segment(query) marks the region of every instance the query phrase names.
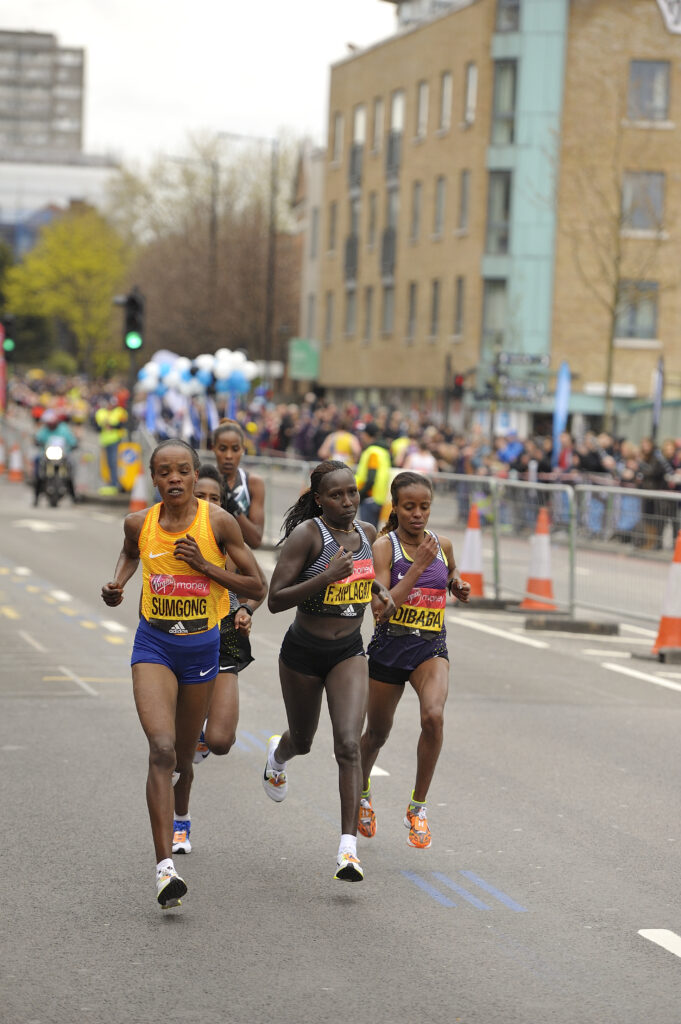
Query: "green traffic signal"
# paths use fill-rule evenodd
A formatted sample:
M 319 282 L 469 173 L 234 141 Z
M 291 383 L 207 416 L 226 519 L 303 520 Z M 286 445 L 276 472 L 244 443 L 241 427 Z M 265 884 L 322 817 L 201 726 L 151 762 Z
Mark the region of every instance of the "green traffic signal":
M 10 338 L 5 338 L 3 342 L 3 351 L 10 353 L 14 351 L 16 346 L 14 340 Z
M 140 333 L 136 331 L 128 331 L 125 336 L 125 346 L 130 350 L 137 350 L 141 348 L 143 343 L 143 339 Z

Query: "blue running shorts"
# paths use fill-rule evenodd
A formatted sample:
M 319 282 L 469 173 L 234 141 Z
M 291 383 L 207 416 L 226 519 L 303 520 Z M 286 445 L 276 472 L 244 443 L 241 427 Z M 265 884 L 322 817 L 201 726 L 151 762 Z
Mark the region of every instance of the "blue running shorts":
M 148 663 L 164 665 L 174 673 L 180 685 L 204 683 L 215 678 L 219 669 L 220 633 L 217 625 L 210 630 L 196 634 L 170 635 L 152 626 L 142 617 L 137 628 L 131 658 L 131 666 L 140 663 Z

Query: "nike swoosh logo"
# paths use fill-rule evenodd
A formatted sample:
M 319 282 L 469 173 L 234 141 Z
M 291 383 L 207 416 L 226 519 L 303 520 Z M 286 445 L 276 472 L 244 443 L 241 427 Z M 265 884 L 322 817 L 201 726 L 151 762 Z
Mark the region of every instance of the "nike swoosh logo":
M 202 671 L 199 672 L 200 677 L 203 677 L 207 675 L 212 671 L 214 670 L 215 666 L 211 666 L 208 670 Z
M 404 579 L 403 578 L 405 574 L 399 573 L 398 574 L 398 580 Z
M 149 557 L 152 559 L 160 557 L 167 553 L 163 552 L 155 554 L 151 553 L 150 552 Z

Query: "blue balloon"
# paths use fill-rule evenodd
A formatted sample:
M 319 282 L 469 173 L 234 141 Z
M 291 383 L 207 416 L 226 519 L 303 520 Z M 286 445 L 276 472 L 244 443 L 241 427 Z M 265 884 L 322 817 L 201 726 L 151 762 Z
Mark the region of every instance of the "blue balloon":
M 208 387 L 212 384 L 213 380 L 213 375 L 211 371 L 204 369 L 200 369 L 196 374 L 197 379 L 202 383 L 204 387 Z
M 230 386 L 228 380 L 217 380 L 215 387 L 217 393 L 222 394 L 228 393 L 230 390 Z
M 160 397 L 164 396 L 168 390 L 167 386 L 161 383 L 159 383 L 154 393 Z
M 249 382 L 241 369 L 234 369 L 227 381 L 230 391 L 237 394 L 244 394 L 248 392 L 250 388 Z
M 190 367 L 188 367 L 181 372 L 181 381 L 188 381 L 192 379 L 192 376 Z
M 172 368 L 172 364 L 168 362 L 161 363 L 159 368 L 160 372 L 160 376 L 163 377 L 169 373 Z

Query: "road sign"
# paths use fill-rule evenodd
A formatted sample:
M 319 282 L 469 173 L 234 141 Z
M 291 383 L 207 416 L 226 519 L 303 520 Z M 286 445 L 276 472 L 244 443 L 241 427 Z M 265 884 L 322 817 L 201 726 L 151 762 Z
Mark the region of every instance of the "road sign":
M 319 371 L 319 342 L 313 339 L 297 338 L 292 338 L 289 343 L 288 364 L 288 375 L 291 380 L 317 380 Z

